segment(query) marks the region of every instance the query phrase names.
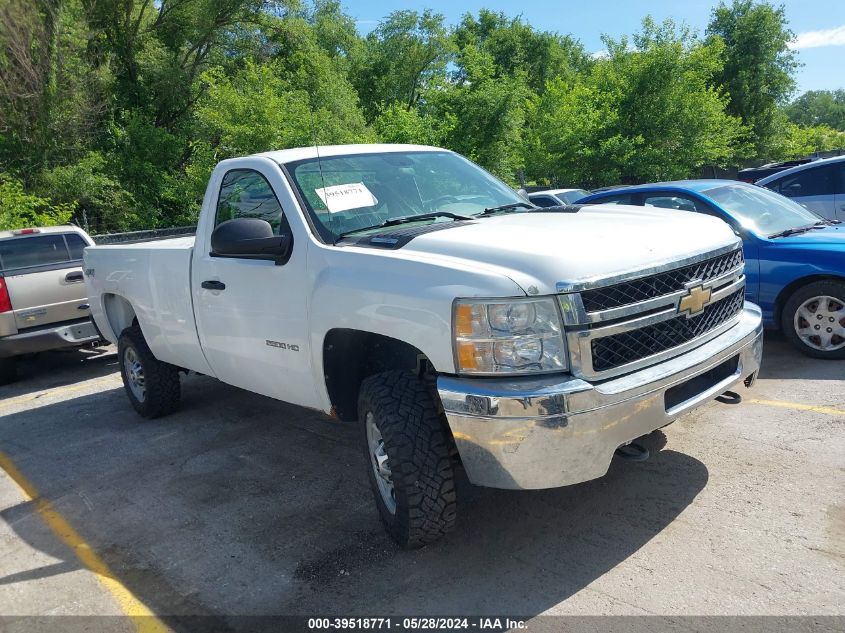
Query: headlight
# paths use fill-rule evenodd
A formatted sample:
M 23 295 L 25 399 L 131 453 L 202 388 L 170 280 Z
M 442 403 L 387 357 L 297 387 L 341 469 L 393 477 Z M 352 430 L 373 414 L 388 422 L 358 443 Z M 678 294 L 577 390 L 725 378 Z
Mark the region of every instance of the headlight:
M 512 299 L 497 301 L 457 300 L 454 305 L 453 328 L 456 367 L 458 372 L 468 374 L 490 375 L 561 371 L 567 369 L 566 352 L 557 304 L 553 298 L 536 299 Z

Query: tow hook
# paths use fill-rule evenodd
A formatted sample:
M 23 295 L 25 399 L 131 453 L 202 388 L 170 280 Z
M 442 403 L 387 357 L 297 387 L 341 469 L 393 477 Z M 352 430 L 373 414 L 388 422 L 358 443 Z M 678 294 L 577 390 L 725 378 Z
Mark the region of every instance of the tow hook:
M 736 392 L 730 391 L 726 391 L 715 398 L 719 402 L 725 404 L 734 405 L 738 404 L 742 402 L 742 396 Z
M 633 442 L 631 442 L 618 447 L 615 451 L 614 455 L 625 460 L 638 462 L 647 460 L 650 456 L 650 451 L 641 445 Z

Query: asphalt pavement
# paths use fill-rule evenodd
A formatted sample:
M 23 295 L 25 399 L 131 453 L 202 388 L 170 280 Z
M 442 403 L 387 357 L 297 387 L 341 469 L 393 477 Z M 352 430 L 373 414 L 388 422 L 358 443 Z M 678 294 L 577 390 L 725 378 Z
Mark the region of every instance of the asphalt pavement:
M 0 390 L 0 614 L 20 616 L 65 614 L 143 616 L 148 631 L 178 624 L 177 615 L 217 616 L 223 622 L 240 615 L 521 615 L 845 615 L 845 363 L 805 359 L 775 336 L 766 341 L 761 377 L 740 405 L 709 404 L 646 438 L 653 457 L 642 463 L 614 463 L 606 477 L 568 488 L 527 492 L 470 489 L 460 505 L 457 531 L 441 542 L 412 553 L 396 549 L 382 531 L 368 485 L 358 427 L 193 375 L 183 380 L 183 409 L 168 418 L 145 422 L 134 413 L 123 393 L 113 349 L 44 354 L 21 365 L 21 380 Z M 115 629 L 134 621 L 114 620 Z

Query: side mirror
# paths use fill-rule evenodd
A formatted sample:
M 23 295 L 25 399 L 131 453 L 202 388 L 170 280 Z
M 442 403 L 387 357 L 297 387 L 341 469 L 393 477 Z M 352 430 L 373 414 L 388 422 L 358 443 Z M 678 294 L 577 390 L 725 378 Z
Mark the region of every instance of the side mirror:
M 516 190 L 517 195 L 518 195 L 525 200 L 528 201 L 528 193 L 526 189 L 522 188 Z
M 214 230 L 211 236 L 211 256 L 235 258 L 273 260 L 278 265 L 285 263 L 290 257 L 293 242 L 291 234 L 275 235 L 271 226 L 267 221 L 256 218 L 237 218 L 220 223 Z

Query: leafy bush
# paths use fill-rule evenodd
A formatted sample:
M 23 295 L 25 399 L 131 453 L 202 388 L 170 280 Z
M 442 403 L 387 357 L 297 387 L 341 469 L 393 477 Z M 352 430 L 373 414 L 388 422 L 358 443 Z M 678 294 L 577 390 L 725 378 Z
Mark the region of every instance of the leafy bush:
M 713 74 L 720 67 L 721 41 L 704 44 L 668 21 L 661 25 L 645 20 L 642 32 L 634 35 L 634 41 L 605 39 L 607 55 L 595 63 L 589 72 L 577 76 L 570 82 L 559 79 L 551 81 L 530 114 L 526 156 L 528 175 L 538 179 L 550 177 L 567 186 L 594 187 L 609 184 L 643 182 L 684 178 L 704 164 L 724 164 L 734 158 L 747 131 L 738 118 L 725 113 L 725 95 L 710 85 Z
M 6 175 L 0 175 L 0 230 L 7 230 L 30 227 L 38 227 L 60 225 L 68 223 L 75 211 L 76 207 L 75 203 L 53 203 L 48 199 L 25 193 L 22 183 Z
M 122 187 L 111 173 L 103 155 L 97 152 L 90 152 L 77 162 L 69 165 L 60 166 L 44 172 L 39 179 L 37 187 L 40 193 L 59 203 L 71 205 L 78 209 L 77 220 L 87 225 L 92 232 L 99 233 L 148 228 L 155 226 L 155 218 L 138 214 L 136 201 L 131 193 Z

